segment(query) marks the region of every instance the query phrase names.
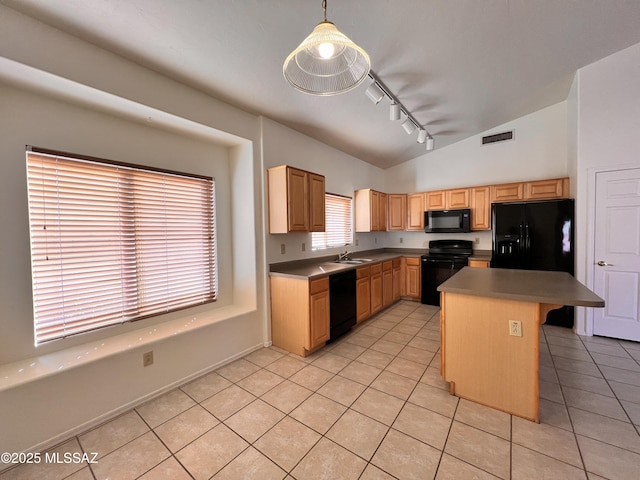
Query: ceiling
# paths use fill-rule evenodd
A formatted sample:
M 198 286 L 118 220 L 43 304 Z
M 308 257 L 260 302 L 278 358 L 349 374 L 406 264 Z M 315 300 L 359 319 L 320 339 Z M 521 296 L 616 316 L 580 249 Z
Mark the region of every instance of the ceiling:
M 372 69 L 435 139 L 436 150 L 550 105 L 566 99 L 576 70 L 612 53 L 640 42 L 640 0 L 328 0 L 327 18 L 370 54 Z M 0 0 L 4 5 L 77 36 L 252 113 L 264 115 L 374 165 L 386 168 L 425 154 L 425 146 L 416 143 L 416 134 L 407 135 L 397 122 L 390 122 L 386 99 L 376 106 L 364 94 L 368 81 L 350 92 L 326 98 L 303 94 L 291 88 L 282 75 L 282 61 L 323 18 L 322 0 Z

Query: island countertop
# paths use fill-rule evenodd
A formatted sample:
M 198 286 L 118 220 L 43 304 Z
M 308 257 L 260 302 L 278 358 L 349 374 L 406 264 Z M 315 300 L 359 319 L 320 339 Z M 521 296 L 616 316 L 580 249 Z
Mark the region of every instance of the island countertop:
M 565 272 L 490 268 L 475 268 L 465 267 L 438 287 L 438 291 L 478 296 L 548 304 L 554 304 L 591 307 L 604 307 L 604 300 L 586 287 L 569 274 Z

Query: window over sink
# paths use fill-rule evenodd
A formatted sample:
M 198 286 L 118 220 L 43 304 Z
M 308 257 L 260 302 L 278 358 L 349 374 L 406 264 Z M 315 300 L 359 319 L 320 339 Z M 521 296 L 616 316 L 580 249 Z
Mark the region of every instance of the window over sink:
M 349 245 L 353 242 L 352 211 L 352 198 L 335 194 L 325 193 L 325 232 L 312 232 L 312 250 L 320 250 L 330 248 L 337 248 Z

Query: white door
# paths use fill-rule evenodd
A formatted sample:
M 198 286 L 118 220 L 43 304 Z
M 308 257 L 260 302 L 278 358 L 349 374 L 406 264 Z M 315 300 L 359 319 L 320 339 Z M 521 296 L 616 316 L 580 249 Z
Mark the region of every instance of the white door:
M 594 308 L 594 335 L 640 341 L 640 168 L 596 173 L 595 241 L 594 245 L 595 259 L 594 291 L 605 300 L 605 308 Z

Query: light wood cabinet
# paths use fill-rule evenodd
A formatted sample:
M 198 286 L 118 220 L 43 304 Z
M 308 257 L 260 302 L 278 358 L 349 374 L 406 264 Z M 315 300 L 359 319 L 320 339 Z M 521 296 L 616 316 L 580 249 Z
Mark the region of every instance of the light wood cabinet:
M 283 165 L 267 169 L 268 183 L 269 232 L 273 234 L 298 232 L 325 231 L 325 180 L 324 176 L 288 166 Z
M 558 178 L 556 179 L 552 179 L 527 182 L 524 185 L 524 196 L 525 200 L 550 199 L 568 198 L 570 194 L 569 189 L 569 178 Z
M 382 309 L 383 303 L 383 290 L 382 267 L 382 263 L 371 265 L 371 275 L 370 279 L 371 293 L 371 314 L 376 313 Z
M 404 259 L 406 267 L 405 268 L 405 283 L 406 287 L 405 295 L 408 297 L 419 300 L 421 299 L 421 267 L 420 263 L 421 261 L 420 257 L 405 257 Z
M 392 261 L 390 260 L 382 263 L 382 288 L 383 308 L 387 307 L 393 303 L 393 276 Z
M 407 194 L 407 222 L 406 229 L 419 231 L 424 229 L 425 194 L 423 193 Z
M 355 224 L 356 232 L 386 231 L 387 215 L 387 194 L 370 189 L 363 190 L 358 190 L 354 192 L 355 211 Z
M 301 356 L 306 356 L 311 352 L 321 346 L 328 340 L 330 335 L 329 302 L 329 277 L 311 280 L 296 278 L 276 276 L 270 276 L 271 309 L 271 325 L 273 345 Z
M 490 230 L 491 228 L 490 187 L 486 186 L 482 187 L 474 187 L 470 189 L 471 226 L 471 230 Z
M 356 271 L 356 292 L 357 314 L 357 322 L 360 323 L 371 315 L 371 295 L 370 266 L 363 267 L 359 267 Z
M 470 193 L 469 188 L 463 188 L 459 189 L 445 190 L 445 209 L 456 209 L 469 208 L 470 205 L 469 194 Z
M 392 301 L 394 302 L 401 298 L 401 294 L 402 283 L 401 278 L 401 259 L 397 258 L 392 260 Z
M 524 199 L 524 185 L 521 181 L 516 183 L 512 183 L 496 185 L 491 185 L 491 202 L 519 201 Z
M 445 209 L 446 202 L 446 198 L 445 191 L 433 191 L 431 192 L 427 192 L 423 195 L 425 195 L 426 210 L 440 210 Z
M 387 196 L 388 230 L 405 230 L 407 210 L 407 194 L 388 194 Z
M 489 260 L 469 260 L 468 265 L 469 267 L 482 268 L 489 268 L 490 264 Z

